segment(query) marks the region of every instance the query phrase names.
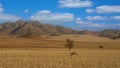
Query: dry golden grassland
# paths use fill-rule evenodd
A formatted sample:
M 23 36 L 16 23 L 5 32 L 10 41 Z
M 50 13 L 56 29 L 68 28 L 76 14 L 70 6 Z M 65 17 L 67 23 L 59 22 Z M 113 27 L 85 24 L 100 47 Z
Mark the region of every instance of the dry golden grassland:
M 45 39 L 33 39 L 23 38 L 0 38 L 0 68 L 120 68 L 120 40 L 113 40 L 111 39 L 98 37 L 85 35 L 64 35 L 60 36 L 56 36 L 48 37 Z M 78 56 L 70 56 L 70 53 L 67 48 L 64 48 L 65 40 L 67 38 L 71 39 L 75 41 L 75 45 L 71 52 L 75 52 L 78 53 Z M 99 49 L 99 47 L 97 47 L 101 45 L 105 47 L 103 49 Z
M 13 49 L 0 49 L 0 68 L 120 68 L 120 50 L 116 49 L 72 49 L 72 51 L 74 51 L 78 53 L 80 55 L 76 56 L 70 56 L 70 52 L 67 49 L 63 48 L 40 48 L 24 49 L 17 49 L 19 48 L 15 49 L 15 48 Z
M 76 45 L 73 47 L 77 48 L 96 48 L 94 49 L 99 48 L 97 47 L 101 45 L 105 47 L 103 48 L 112 49 L 120 49 L 120 40 L 114 40 L 106 38 L 100 37 L 91 36 L 87 35 L 62 35 L 60 36 L 56 36 L 48 37 L 45 39 L 38 39 L 37 37 L 37 39 L 21 38 L 0 38 L 0 48 L 42 48 L 40 47 L 45 48 L 63 48 L 65 43 L 65 40 L 68 39 L 74 40 L 75 44 Z

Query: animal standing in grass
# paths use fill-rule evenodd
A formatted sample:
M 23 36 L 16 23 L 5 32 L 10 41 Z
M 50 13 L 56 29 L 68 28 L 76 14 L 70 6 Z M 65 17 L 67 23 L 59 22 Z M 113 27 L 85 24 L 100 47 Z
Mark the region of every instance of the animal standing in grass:
M 74 41 L 69 39 L 66 39 L 66 42 L 65 47 L 66 47 L 70 50 L 68 51 L 72 50 L 70 49 L 73 48 L 74 44 Z
M 76 52 L 72 52 L 71 51 L 70 56 L 78 56 L 78 53 Z
M 99 48 L 101 49 L 105 46 L 101 46 L 100 44 Z

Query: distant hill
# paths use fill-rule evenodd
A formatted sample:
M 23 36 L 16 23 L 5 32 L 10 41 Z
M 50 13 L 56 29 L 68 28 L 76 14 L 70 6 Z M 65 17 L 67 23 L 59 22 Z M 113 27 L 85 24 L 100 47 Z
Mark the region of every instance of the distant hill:
M 109 30 L 104 30 L 99 32 L 99 36 L 102 37 L 107 37 L 113 39 L 120 39 L 120 30 L 116 30 L 108 29 Z
M 91 35 L 98 36 L 99 34 L 100 33 L 93 31 L 83 30 L 81 31 L 80 31 L 76 34 L 85 35 Z
M 87 30 L 79 31 L 78 34 L 83 35 L 90 35 L 102 37 L 106 37 L 112 39 L 120 39 L 120 30 L 116 30 L 108 29 L 107 30 L 97 31 L 89 31 Z
M 87 35 L 91 35 L 96 36 L 105 37 L 113 39 L 120 39 L 120 30 L 114 30 L 108 29 L 110 30 L 96 31 L 90 31 L 86 30 L 80 31 L 69 28 L 66 28 L 62 26 L 57 25 L 55 26 L 48 24 L 43 24 L 37 21 L 26 21 L 18 20 L 20 21 L 12 22 L 8 22 L 0 24 L 0 37 L 7 36 L 26 38 L 34 38 L 41 37 L 41 35 L 56 36 L 66 34 L 72 34 Z

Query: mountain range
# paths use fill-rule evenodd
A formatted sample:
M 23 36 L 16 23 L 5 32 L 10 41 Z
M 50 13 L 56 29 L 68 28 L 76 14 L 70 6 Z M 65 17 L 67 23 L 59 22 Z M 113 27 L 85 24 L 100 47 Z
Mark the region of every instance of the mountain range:
M 87 35 L 91 35 L 103 37 L 107 37 L 113 39 L 119 39 L 120 37 L 120 30 L 113 30 L 111 29 L 99 31 L 93 31 L 83 30 L 81 31 L 69 28 L 68 28 L 61 26 L 57 25 L 43 24 L 37 21 L 24 21 L 20 20 L 15 22 L 11 22 L 1 23 L 0 26 L 0 36 L 4 36 L 2 35 L 7 36 L 17 37 L 30 38 L 41 37 L 43 35 L 56 36 L 66 34 L 72 34 Z
M 54 35 L 69 34 L 73 34 L 78 32 L 79 31 L 68 28 L 65 28 L 61 26 L 57 25 L 55 26 L 48 24 L 43 24 L 39 22 L 35 21 L 26 21 L 18 20 L 20 21 L 12 22 L 8 22 L 0 24 L 0 34 L 3 35 L 11 36 L 20 37 L 36 36 L 47 35 Z

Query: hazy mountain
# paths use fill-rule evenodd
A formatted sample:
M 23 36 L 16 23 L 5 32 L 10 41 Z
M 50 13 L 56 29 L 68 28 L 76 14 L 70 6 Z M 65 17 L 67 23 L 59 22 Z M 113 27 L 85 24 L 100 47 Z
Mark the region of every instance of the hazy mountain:
M 4 34 L 12 36 L 20 37 L 33 36 L 49 35 L 54 35 L 69 34 L 73 34 L 79 32 L 76 30 L 72 30 L 74 29 L 67 28 L 60 26 L 56 25 L 58 26 L 54 26 L 47 24 L 41 24 L 40 22 L 34 21 L 27 21 L 25 22 L 21 20 L 18 21 L 13 23 L 12 22 L 8 22 L 0 24 L 0 34 Z
M 41 37 L 41 35 L 46 35 L 55 36 L 65 34 L 74 34 L 87 35 L 91 35 L 103 37 L 107 37 L 113 39 L 120 39 L 120 30 L 112 30 L 108 29 L 110 30 L 96 31 L 91 31 L 85 30 L 81 31 L 75 30 L 68 28 L 66 28 L 62 26 L 57 25 L 55 26 L 48 24 L 43 24 L 39 22 L 35 21 L 26 21 L 18 20 L 20 21 L 12 22 L 8 22 L 0 24 L 0 36 L 3 35 L 9 36 L 20 37 L 28 38 L 37 37 Z
M 108 30 L 100 31 L 99 36 L 102 37 L 107 37 L 113 39 L 119 39 L 120 37 L 120 30 L 114 30 L 110 29 Z
M 83 35 L 91 35 L 98 36 L 98 33 L 94 31 L 82 30 L 83 31 L 79 31 L 78 34 Z
M 116 30 L 108 29 L 107 30 L 97 31 L 89 31 L 87 30 L 79 31 L 78 34 L 85 35 L 90 35 L 102 37 L 106 37 L 112 39 L 120 39 L 120 30 Z

